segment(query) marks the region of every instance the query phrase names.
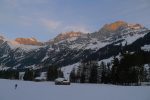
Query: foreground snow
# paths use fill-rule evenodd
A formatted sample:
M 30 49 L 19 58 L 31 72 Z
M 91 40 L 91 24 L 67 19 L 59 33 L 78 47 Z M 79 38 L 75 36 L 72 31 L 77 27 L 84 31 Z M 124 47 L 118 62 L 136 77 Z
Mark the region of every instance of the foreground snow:
M 69 86 L 57 86 L 52 82 L 30 82 L 20 81 L 10 80 L 6 80 L 0 79 L 0 100 L 150 100 L 150 87 L 146 86 L 120 86 L 108 85 L 90 84 L 72 84 Z M 18 87 L 15 91 L 14 86 L 17 83 L 18 85 Z

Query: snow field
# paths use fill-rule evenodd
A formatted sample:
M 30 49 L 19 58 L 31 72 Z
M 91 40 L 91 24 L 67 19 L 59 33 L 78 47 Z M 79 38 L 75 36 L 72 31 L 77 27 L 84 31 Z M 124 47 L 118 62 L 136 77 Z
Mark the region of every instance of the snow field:
M 148 86 L 117 86 L 113 85 L 95 84 L 80 84 L 62 85 L 54 85 L 54 83 L 52 82 L 32 82 L 26 81 L 8 80 L 0 79 L 0 100 L 150 100 L 150 87 Z M 16 90 L 13 88 L 15 88 L 15 84 L 18 84 L 18 86 Z

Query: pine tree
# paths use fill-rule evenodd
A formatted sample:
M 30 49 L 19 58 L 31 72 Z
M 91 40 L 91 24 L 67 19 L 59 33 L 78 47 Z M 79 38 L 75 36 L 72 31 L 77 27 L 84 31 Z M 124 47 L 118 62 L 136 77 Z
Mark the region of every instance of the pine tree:
M 63 78 L 64 78 L 64 75 L 62 71 L 61 72 L 61 68 L 59 68 L 57 69 L 58 77 Z
M 58 71 L 56 66 L 49 66 L 47 74 L 47 80 L 50 81 L 54 81 L 58 76 Z
M 82 64 L 80 65 L 79 66 L 77 70 L 77 75 L 76 76 L 78 84 L 79 83 L 81 83 L 81 77 L 83 70 L 82 72 L 83 68 Z
M 103 72 L 103 69 L 105 65 L 103 61 L 102 61 L 100 65 L 100 66 L 97 67 L 97 81 L 98 83 L 102 83 L 102 79 L 103 75 L 102 76 Z
M 107 63 L 106 72 L 105 76 L 105 80 L 104 83 L 107 84 L 107 83 L 111 83 L 111 74 L 110 63 Z
M 34 78 L 34 72 L 32 70 L 28 69 L 28 71 L 27 69 L 23 78 L 25 80 L 32 81 Z
M 97 83 L 97 67 L 99 66 L 94 65 L 93 67 L 92 65 L 90 76 L 89 82 L 92 83 Z
M 106 75 L 107 73 L 106 64 L 103 62 L 101 66 L 102 68 L 102 79 L 101 77 L 102 83 L 104 83 L 106 82 Z
M 144 74 L 144 66 L 143 65 L 139 65 L 138 68 L 138 80 L 140 85 L 143 80 Z
M 148 71 L 145 67 L 143 73 L 143 81 L 146 82 L 148 81 Z
M 150 67 L 149 65 L 148 71 L 148 75 L 147 76 L 148 82 L 150 82 Z
M 75 68 L 73 68 L 70 74 L 70 81 L 73 82 L 77 82 L 77 76 L 75 70 Z
M 14 74 L 13 75 L 15 79 L 19 79 L 19 71 L 14 71 Z
M 115 58 L 114 56 L 113 63 L 113 64 L 111 72 L 111 79 L 113 84 L 116 84 L 118 81 L 118 73 L 117 75 L 118 72 L 119 62 L 118 58 Z

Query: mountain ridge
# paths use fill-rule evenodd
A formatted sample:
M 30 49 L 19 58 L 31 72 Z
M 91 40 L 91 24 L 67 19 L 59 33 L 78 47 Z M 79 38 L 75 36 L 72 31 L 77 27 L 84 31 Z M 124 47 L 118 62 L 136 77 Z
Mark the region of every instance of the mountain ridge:
M 49 43 L 51 44 L 59 42 L 63 40 L 70 39 L 68 38 L 78 37 L 76 38 L 87 35 L 89 34 L 78 31 L 69 31 L 67 32 L 61 33 L 57 35 L 57 36 L 52 39 L 48 41 L 42 42 L 37 40 L 36 38 L 32 37 L 30 38 L 18 37 L 12 41 L 15 41 L 19 43 L 19 44 L 32 45 L 41 45 L 45 43 Z M 117 31 L 123 30 L 125 28 L 136 30 L 141 29 L 148 29 L 146 28 L 142 25 L 135 23 L 137 24 L 130 24 L 124 21 L 119 20 L 119 21 L 114 22 L 109 24 L 106 24 L 102 27 L 96 32 L 89 33 L 92 38 L 93 36 L 93 34 L 98 33 L 98 36 L 99 34 L 102 38 L 107 37 L 107 36 L 109 32 L 109 36 L 111 35 L 110 33 L 117 33 Z M 6 38 L 2 35 L 0 35 L 0 39 L 3 40 Z M 9 41 L 9 39 L 6 40 Z M 103 36 L 104 35 L 105 33 L 105 36 Z M 102 36 L 101 35 L 102 33 Z
M 15 69 L 20 69 L 31 68 L 36 69 L 45 67 L 53 64 L 54 65 L 62 67 L 62 66 L 66 66 L 72 64 L 78 63 L 82 60 L 90 57 L 94 60 L 96 57 L 100 60 L 105 59 L 109 57 L 118 54 L 120 51 L 119 46 L 122 45 L 123 47 L 127 45 L 130 45 L 140 38 L 144 38 L 145 35 L 149 33 L 148 29 L 139 24 L 129 24 L 125 25 L 122 29 L 122 25 L 124 26 L 124 22 L 118 22 L 110 24 L 111 25 L 118 23 L 122 23 L 121 24 L 115 25 L 115 32 L 113 29 L 113 33 L 106 31 L 102 28 L 97 32 L 86 34 L 85 34 L 81 32 L 66 32 L 68 33 L 58 35 L 53 41 L 48 41 L 48 43 L 42 43 L 42 45 L 32 44 L 32 42 L 39 43 L 37 42 L 40 42 L 33 38 L 29 38 L 25 39 L 25 40 L 30 42 L 26 43 L 22 43 L 22 37 L 20 42 L 18 45 L 18 40 L 16 41 L 2 40 L 0 43 L 0 60 L 1 64 L 10 68 Z M 113 49 L 109 51 L 109 56 L 107 54 L 108 47 Z M 115 49 L 117 53 L 112 53 L 114 52 Z M 24 38 L 23 37 L 23 42 L 24 42 Z M 120 28 L 116 28 L 116 26 L 118 27 Z M 143 41 L 145 40 L 140 40 Z

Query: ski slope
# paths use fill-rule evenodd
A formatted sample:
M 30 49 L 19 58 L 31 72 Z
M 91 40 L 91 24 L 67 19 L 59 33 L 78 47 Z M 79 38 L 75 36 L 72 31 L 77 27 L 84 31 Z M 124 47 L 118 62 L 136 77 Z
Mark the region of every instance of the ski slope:
M 69 86 L 57 86 L 52 82 L 30 82 L 26 81 L 8 80 L 0 79 L 0 100 L 150 100 L 150 87 L 148 86 L 116 86 L 112 85 L 96 84 L 72 84 Z M 14 89 L 17 82 L 18 86 L 16 90 Z

